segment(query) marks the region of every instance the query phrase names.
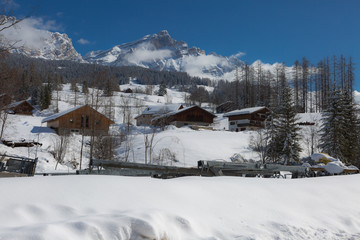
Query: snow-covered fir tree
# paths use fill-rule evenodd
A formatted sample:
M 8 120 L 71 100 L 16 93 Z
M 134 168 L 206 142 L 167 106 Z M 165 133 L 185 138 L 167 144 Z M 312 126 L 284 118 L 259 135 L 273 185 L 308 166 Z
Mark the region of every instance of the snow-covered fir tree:
M 339 89 L 335 89 L 332 95 L 328 109 L 323 114 L 323 124 L 321 132 L 321 142 L 320 146 L 323 152 L 325 152 L 349 164 L 359 165 L 360 149 L 359 144 L 359 121 L 356 115 L 354 107 L 352 95 L 346 91 L 342 91 Z
M 162 81 L 159 87 L 158 94 L 158 96 L 163 96 L 167 94 L 166 86 L 164 81 Z
M 269 162 L 277 162 L 280 156 L 279 154 L 280 152 L 280 145 L 278 140 L 277 142 L 277 133 L 276 118 L 276 109 L 273 109 L 270 116 L 268 116 L 268 121 L 266 121 L 265 132 L 266 130 L 266 139 L 267 143 L 266 156 L 266 161 Z
M 341 91 L 339 89 L 335 89 L 331 97 L 328 108 L 326 110 L 322 115 L 323 123 L 321 131 L 321 135 L 320 146 L 323 152 L 327 153 L 332 156 L 338 158 L 343 159 L 342 148 L 341 144 L 345 143 L 344 135 L 345 127 L 343 103 L 343 99 Z
M 299 161 L 299 155 L 301 148 L 299 144 L 300 136 L 299 132 L 300 128 L 296 125 L 296 111 L 294 103 L 292 99 L 291 89 L 287 85 L 282 89 L 281 100 L 282 104 L 278 108 L 276 111 L 276 115 L 274 115 L 273 123 L 276 130 L 275 134 L 270 141 L 270 146 L 269 151 L 276 156 L 280 157 L 286 165 L 292 164 Z
M 343 92 L 343 98 L 344 122 L 344 143 L 341 145 L 341 149 L 344 160 L 347 163 L 359 166 L 360 151 L 359 142 L 359 134 L 360 136 L 359 127 L 359 121 L 355 112 L 352 94 L 348 92 Z

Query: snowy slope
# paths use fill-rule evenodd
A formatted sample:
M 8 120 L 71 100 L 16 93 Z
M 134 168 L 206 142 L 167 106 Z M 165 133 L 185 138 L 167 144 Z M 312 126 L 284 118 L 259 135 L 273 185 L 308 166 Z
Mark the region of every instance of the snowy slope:
M 0 239 L 12 240 L 45 239 L 167 239 L 324 239 L 360 239 L 360 208 L 358 203 L 360 200 L 359 175 L 292 180 L 282 179 L 219 177 L 208 178 L 196 177 L 186 177 L 169 180 L 161 180 L 142 177 L 88 176 L 41 177 L 9 179 L 0 179 L 0 187 L 3 192 L 0 207 Z
M 179 128 L 168 126 L 165 131 L 158 131 L 154 136 L 152 157 L 157 158 L 164 151 L 169 150 L 173 156 L 172 160 L 163 157 L 161 165 L 197 166 L 197 160 L 212 160 L 229 161 L 233 155 L 238 154 L 249 160 L 258 160 L 259 156 L 249 148 L 249 139 L 255 132 L 247 131 L 238 133 L 226 131 L 228 127 L 228 119 L 220 113 L 212 126 L 216 131 L 202 130 L 196 131 L 187 127 Z M 54 145 L 59 137 L 46 127 L 46 123 L 42 123 L 43 119 L 54 113 L 55 107 L 55 100 L 49 108 L 32 116 L 10 115 L 3 139 L 14 140 L 25 139 L 29 141 L 40 141 L 42 146 L 30 148 L 13 148 L 0 144 L 0 153 L 4 153 L 39 158 L 37 172 L 54 172 L 56 162 L 51 153 L 54 149 Z M 185 93 L 172 89 L 167 89 L 167 96 L 148 95 L 140 93 L 133 94 L 120 92 L 115 93 L 111 100 L 114 104 L 114 119 L 116 124 L 111 127 L 112 132 L 124 131 L 122 102 L 127 101 L 131 107 L 132 125 L 136 124 L 134 117 L 138 115 L 148 106 L 161 106 L 167 103 L 184 104 Z M 116 159 L 122 162 L 129 153 L 128 161 L 144 163 L 145 159 L 145 147 L 144 138 L 151 130 L 147 127 L 140 127 L 132 126 L 132 130 L 127 143 L 123 142 L 116 150 Z M 59 165 L 57 171 L 74 171 L 79 168 L 80 158 L 81 136 L 73 133 L 69 139 L 69 148 L 65 156 L 65 162 Z M 302 132 L 304 137 L 301 143 L 303 150 L 301 157 L 308 157 L 311 153 L 311 149 L 308 143 L 308 137 L 312 131 L 319 131 L 321 115 L 317 113 L 299 114 L 300 120 L 304 122 L 318 122 L 313 126 L 302 126 Z M 74 93 L 70 91 L 70 84 L 66 84 L 59 93 L 59 110 L 64 111 L 74 107 L 75 99 Z M 128 84 L 120 86 L 122 90 L 130 88 L 136 91 L 143 91 L 146 86 L 137 84 L 134 80 Z M 84 144 L 83 167 L 88 165 L 90 146 Z M 77 93 L 77 105 L 86 104 L 88 99 L 83 93 Z M 110 98 L 103 97 L 100 102 L 100 111 L 105 113 L 104 105 L 110 103 Z M 159 163 L 155 158 L 153 163 Z M 157 91 L 158 85 L 153 90 Z M 85 137 L 85 142 L 90 140 Z M 53 98 L 57 97 L 54 92 Z

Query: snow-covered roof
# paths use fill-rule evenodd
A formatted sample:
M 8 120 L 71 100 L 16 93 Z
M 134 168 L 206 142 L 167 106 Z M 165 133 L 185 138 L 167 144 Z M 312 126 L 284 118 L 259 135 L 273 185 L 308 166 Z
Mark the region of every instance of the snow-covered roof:
M 321 117 L 321 113 L 299 113 L 295 116 L 297 117 L 296 123 L 303 123 L 307 122 L 311 123 L 315 123 L 320 121 L 322 116 Z
M 192 106 L 186 107 L 185 107 L 181 109 L 167 113 L 157 117 L 156 117 L 151 120 L 157 120 L 161 118 L 172 116 L 185 111 L 191 109 L 195 107 L 199 107 L 195 105 Z M 216 117 L 215 115 L 208 111 L 204 109 L 203 110 L 209 113 L 210 114 L 211 114 L 215 117 Z M 201 108 L 200 106 L 199 108 Z
M 225 114 L 224 113 L 224 117 L 233 116 L 238 115 L 251 114 L 258 111 L 263 109 L 267 107 L 263 106 L 262 106 L 260 107 L 244 108 L 245 109 L 236 110 L 229 112 Z
M 22 101 L 15 102 L 10 104 L 6 107 L 8 109 L 13 108 L 25 102 L 28 102 L 26 100 L 22 100 Z M 31 105 L 30 102 L 29 104 Z
M 69 113 L 73 111 L 81 108 L 85 106 L 86 105 L 79 105 L 81 106 L 77 106 L 73 108 L 69 109 L 59 113 L 57 113 L 43 119 L 41 123 L 46 122 L 53 120 L 54 120 Z
M 157 114 L 155 115 L 160 115 L 175 111 L 179 110 L 179 108 L 183 105 L 179 104 L 168 104 L 164 105 L 157 105 L 149 106 L 139 115 L 134 118 L 136 118 L 142 115 L 152 115 Z

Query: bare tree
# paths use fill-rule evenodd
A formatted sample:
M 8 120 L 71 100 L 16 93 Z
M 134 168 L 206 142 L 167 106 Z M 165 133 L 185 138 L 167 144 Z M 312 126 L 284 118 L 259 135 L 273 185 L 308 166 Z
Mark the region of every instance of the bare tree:
M 321 129 L 319 123 L 317 122 L 316 121 L 315 125 L 304 126 L 302 131 L 303 135 L 302 139 L 305 144 L 307 152 L 308 155 L 312 155 L 314 152 L 318 152 L 319 150 L 320 138 L 319 133 Z
M 126 124 L 127 129 L 126 129 L 129 133 L 130 129 L 130 128 L 132 121 L 132 115 L 131 100 L 130 98 L 122 96 L 121 98 L 120 96 L 120 105 L 123 117 L 123 123 Z
M 51 152 L 56 161 L 55 170 L 56 170 L 59 163 L 63 163 L 66 154 L 69 141 L 69 136 L 64 134 L 61 134 L 53 140 L 53 144 L 54 148 Z
M 267 139 L 264 131 L 262 130 L 257 130 L 255 133 L 250 136 L 249 143 L 249 147 L 258 154 L 259 157 L 263 164 L 265 163 L 266 156 L 267 152 Z
M 0 108 L 0 118 L 1 124 L 0 137 L 0 141 L 1 141 L 3 136 L 7 121 L 8 113 L 5 109 L 3 112 Z
M 147 133 L 145 127 L 144 128 L 144 136 L 145 154 L 145 164 L 147 164 L 149 162 L 151 165 L 152 157 L 153 147 L 153 143 L 156 131 L 156 128 L 152 128 L 150 133 Z
M 5 0 L 0 3 L 0 33 L 8 29 L 12 28 L 19 23 L 30 16 L 30 14 L 27 16 L 23 18 L 16 18 L 14 17 L 15 13 L 12 5 L 12 1 L 10 0 Z M 20 42 L 18 41 L 10 41 L 0 36 L 0 54 L 6 53 L 10 51 L 11 50 L 16 48 L 15 45 Z
M 101 135 L 99 135 L 95 137 L 94 148 L 94 156 L 96 159 L 113 160 L 115 155 L 115 148 L 119 145 L 120 141 L 120 140 L 119 136 L 107 135 L 108 136 Z

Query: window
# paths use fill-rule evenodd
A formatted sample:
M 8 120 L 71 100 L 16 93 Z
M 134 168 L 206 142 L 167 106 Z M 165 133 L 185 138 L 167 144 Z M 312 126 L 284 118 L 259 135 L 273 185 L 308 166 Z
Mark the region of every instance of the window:
M 71 118 L 69 119 L 70 123 L 73 123 L 73 119 Z
M 230 125 L 235 125 L 235 122 L 230 122 Z
M 84 127 L 89 128 L 89 116 L 85 115 L 82 115 L 81 118 L 81 127 L 83 128 Z

